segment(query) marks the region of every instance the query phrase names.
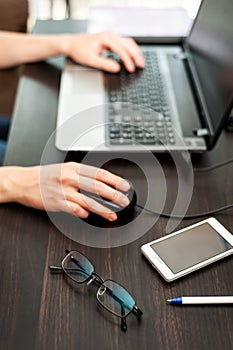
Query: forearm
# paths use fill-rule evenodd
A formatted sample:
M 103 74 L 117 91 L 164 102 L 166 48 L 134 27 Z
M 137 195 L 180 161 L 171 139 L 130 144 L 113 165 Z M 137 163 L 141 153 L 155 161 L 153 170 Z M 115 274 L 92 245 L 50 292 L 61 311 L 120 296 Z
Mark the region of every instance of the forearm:
M 13 175 L 16 168 L 17 167 L 0 167 L 0 203 L 9 202 L 14 201 L 14 196 L 15 188 L 13 179 L 14 177 Z
M 20 64 L 33 62 L 45 59 L 51 57 L 59 55 L 65 55 L 66 53 L 67 41 L 68 43 L 70 35 L 36 35 L 24 34 L 8 32 L 0 32 L 0 68 L 5 68 Z
M 129 72 L 135 71 L 135 65 L 140 68 L 143 68 L 145 64 L 143 56 L 135 42 L 129 38 L 121 38 L 111 33 L 84 34 L 36 35 L 24 34 L 0 31 L 0 68 L 6 68 L 20 64 L 33 62 L 60 55 L 68 56 L 75 61 L 80 64 L 93 67 L 110 72 L 115 73 L 119 71 L 121 67 L 115 60 L 101 56 L 101 53 L 108 50 L 116 52 L 120 57 L 126 68 Z

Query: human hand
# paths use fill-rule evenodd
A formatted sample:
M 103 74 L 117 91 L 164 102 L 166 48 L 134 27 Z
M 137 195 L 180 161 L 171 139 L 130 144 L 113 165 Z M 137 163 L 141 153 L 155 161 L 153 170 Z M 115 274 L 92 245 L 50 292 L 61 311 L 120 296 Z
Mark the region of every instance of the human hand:
M 73 162 L 48 165 L 32 167 L 6 167 L 8 180 L 8 190 L 11 189 L 11 196 L 7 201 L 14 201 L 32 207 L 49 211 L 63 211 L 72 214 L 81 218 L 86 218 L 91 211 L 111 221 L 118 219 L 116 213 L 101 205 L 92 199 L 82 194 L 82 190 L 92 192 L 115 202 L 123 206 L 129 205 L 129 201 L 126 196 L 117 190 L 127 191 L 130 187 L 128 182 L 117 176 L 105 170 Z
M 63 42 L 63 54 L 71 58 L 81 64 L 94 67 L 103 70 L 114 73 L 120 71 L 120 65 L 114 60 L 109 58 L 103 57 L 102 53 L 108 51 L 112 51 L 118 54 L 122 61 L 125 67 L 129 72 L 133 72 L 135 69 L 135 65 L 139 68 L 143 68 L 145 64 L 143 55 L 135 41 L 131 38 L 126 38 L 120 37 L 110 32 L 102 32 L 104 33 L 92 34 L 66 35 L 65 34 Z

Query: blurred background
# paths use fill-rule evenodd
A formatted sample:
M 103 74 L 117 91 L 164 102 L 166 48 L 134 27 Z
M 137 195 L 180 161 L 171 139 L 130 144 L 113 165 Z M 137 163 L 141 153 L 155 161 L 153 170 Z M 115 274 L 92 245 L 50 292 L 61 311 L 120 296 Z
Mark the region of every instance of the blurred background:
M 195 16 L 201 0 L 29 0 L 29 12 L 30 22 L 28 23 L 33 23 L 36 18 L 43 19 L 53 18 L 54 19 L 63 19 L 69 16 L 75 19 L 88 19 L 91 7 L 104 5 L 105 6 L 124 6 L 157 8 L 172 7 L 184 7 L 188 12 L 191 16 Z
M 37 19 L 43 20 L 52 19 L 60 20 L 65 18 L 80 19 L 89 19 L 88 23 L 94 24 L 94 29 L 99 28 L 108 22 L 114 25 L 114 20 L 118 25 L 121 19 L 121 25 L 125 24 L 128 25 L 128 14 L 126 22 L 124 17 L 118 18 L 116 8 L 133 7 L 135 10 L 130 12 L 137 15 L 147 9 L 186 9 L 188 15 L 191 19 L 195 17 L 197 11 L 200 4 L 201 0 L 0 0 L 0 30 L 7 30 L 21 32 L 30 32 L 32 29 Z M 1 83 L 0 92 L 0 114 L 11 116 L 13 111 L 14 103 L 21 67 L 14 67 L 10 69 L 0 71 L 0 79 Z M 167 25 L 159 14 L 160 23 L 156 22 L 159 29 L 163 23 L 166 26 L 160 30 L 166 29 Z M 185 16 L 179 17 L 175 15 L 176 22 L 180 24 L 184 23 Z M 129 18 L 137 22 L 137 17 L 133 15 Z M 100 7 L 104 8 L 105 15 L 101 12 Z M 106 8 L 111 12 L 106 15 Z M 148 11 L 152 17 L 152 11 Z M 95 22 L 98 16 L 98 23 Z

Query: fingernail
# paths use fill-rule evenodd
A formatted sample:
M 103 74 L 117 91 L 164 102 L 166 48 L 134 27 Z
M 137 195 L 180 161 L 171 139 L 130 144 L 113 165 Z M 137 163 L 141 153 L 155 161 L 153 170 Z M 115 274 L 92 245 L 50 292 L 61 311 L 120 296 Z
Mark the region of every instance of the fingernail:
M 109 69 L 116 71 L 118 71 L 120 68 L 120 66 L 116 63 L 109 63 Z
M 127 206 L 129 203 L 129 199 L 127 197 L 123 197 L 120 202 L 122 204 L 120 205 Z
M 128 191 L 130 187 L 129 183 L 127 181 L 123 180 L 120 184 L 120 188 L 124 191 Z
M 130 72 L 134 72 L 135 70 L 135 66 L 133 64 L 129 66 L 129 70 Z
M 145 67 L 145 60 L 143 58 L 139 61 L 138 62 L 138 67 L 143 68 Z
M 89 216 L 89 212 L 85 212 L 84 214 L 83 212 L 82 218 L 84 218 L 84 219 L 88 217 Z
M 114 213 L 113 213 L 109 215 L 108 220 L 111 221 L 115 221 L 117 219 L 117 215 Z

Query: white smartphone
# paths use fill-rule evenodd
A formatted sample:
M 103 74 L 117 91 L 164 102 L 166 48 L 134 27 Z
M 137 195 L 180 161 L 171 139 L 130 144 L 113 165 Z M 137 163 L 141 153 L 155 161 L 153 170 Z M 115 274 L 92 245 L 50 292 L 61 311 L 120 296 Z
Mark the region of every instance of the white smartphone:
M 233 235 L 219 222 L 214 218 L 210 218 L 185 228 L 149 243 L 145 244 L 141 247 L 141 251 L 159 273 L 163 276 L 165 280 L 169 282 L 174 280 L 221 259 L 232 254 L 233 252 Z

